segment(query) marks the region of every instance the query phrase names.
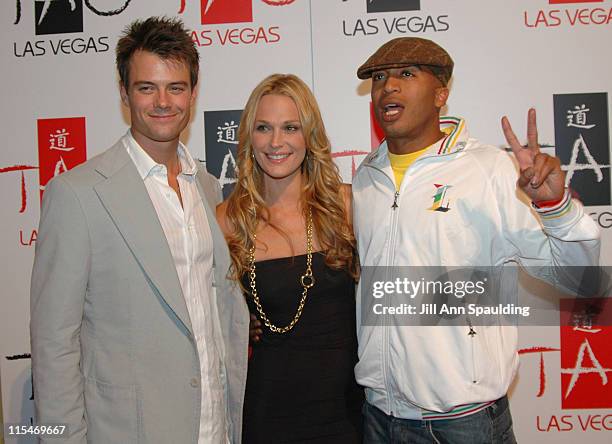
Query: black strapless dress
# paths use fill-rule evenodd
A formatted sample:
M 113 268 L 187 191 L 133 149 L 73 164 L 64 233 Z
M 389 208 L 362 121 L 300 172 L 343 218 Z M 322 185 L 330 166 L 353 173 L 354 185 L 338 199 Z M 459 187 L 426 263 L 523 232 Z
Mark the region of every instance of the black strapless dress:
M 263 325 L 261 341 L 253 346 L 253 352 L 249 362 L 244 411 L 243 440 L 244 444 L 303 442 L 322 444 L 361 443 L 363 391 L 355 382 L 354 367 L 357 361 L 357 345 L 355 325 L 355 283 L 346 272 L 333 270 L 326 266 L 322 254 L 314 253 L 312 269 L 316 282 L 309 292 L 301 317 L 292 330 L 285 334 L 275 334 Z M 299 280 L 306 268 L 306 254 L 294 257 L 268 260 L 256 262 L 256 281 L 259 298 L 267 316 L 276 326 L 285 326 L 293 319 L 303 292 Z M 251 296 L 247 295 L 250 312 L 258 315 Z M 244 276 L 242 282 L 246 289 L 250 288 L 248 277 Z

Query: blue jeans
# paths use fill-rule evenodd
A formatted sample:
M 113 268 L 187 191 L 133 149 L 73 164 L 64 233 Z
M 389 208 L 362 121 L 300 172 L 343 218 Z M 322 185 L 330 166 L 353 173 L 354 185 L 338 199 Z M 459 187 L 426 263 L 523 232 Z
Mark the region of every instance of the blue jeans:
M 366 402 L 364 406 L 364 444 L 430 444 L 434 443 L 449 444 L 517 444 L 512 429 L 512 420 L 507 397 L 505 396 L 487 408 L 471 415 L 455 419 L 441 420 L 411 420 L 392 417 Z

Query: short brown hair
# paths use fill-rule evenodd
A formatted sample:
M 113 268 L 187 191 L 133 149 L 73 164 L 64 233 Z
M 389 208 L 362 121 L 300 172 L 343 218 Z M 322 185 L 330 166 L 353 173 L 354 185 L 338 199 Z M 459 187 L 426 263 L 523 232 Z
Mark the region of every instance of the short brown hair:
M 165 17 L 151 17 L 144 20 L 136 20 L 126 27 L 116 46 L 116 64 L 121 83 L 127 90 L 129 86 L 129 64 L 132 56 L 136 51 L 141 50 L 150 52 L 165 60 L 171 60 L 185 63 L 189 68 L 191 85 L 192 89 L 197 83 L 199 70 L 199 54 L 190 36 L 190 31 L 186 29 L 180 19 L 171 18 Z

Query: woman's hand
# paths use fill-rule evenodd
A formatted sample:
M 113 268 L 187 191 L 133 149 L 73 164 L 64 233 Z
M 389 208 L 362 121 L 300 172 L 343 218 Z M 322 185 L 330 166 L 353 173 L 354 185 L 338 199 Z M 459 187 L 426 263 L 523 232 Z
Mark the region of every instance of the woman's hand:
M 249 332 L 250 344 L 254 344 L 259 342 L 263 333 L 261 327 L 261 323 L 254 314 L 250 314 Z

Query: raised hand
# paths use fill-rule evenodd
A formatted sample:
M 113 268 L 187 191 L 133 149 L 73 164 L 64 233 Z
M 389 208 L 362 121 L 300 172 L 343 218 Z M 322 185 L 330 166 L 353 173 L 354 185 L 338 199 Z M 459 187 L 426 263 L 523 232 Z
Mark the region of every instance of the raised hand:
M 562 171 L 559 159 L 540 152 L 538 141 L 535 109 L 531 108 L 528 113 L 527 140 L 527 146 L 521 146 L 506 116 L 502 118 L 501 124 L 506 139 L 518 161 L 520 172 L 517 184 L 535 203 L 557 201 L 563 197 L 565 185 L 565 172 Z

